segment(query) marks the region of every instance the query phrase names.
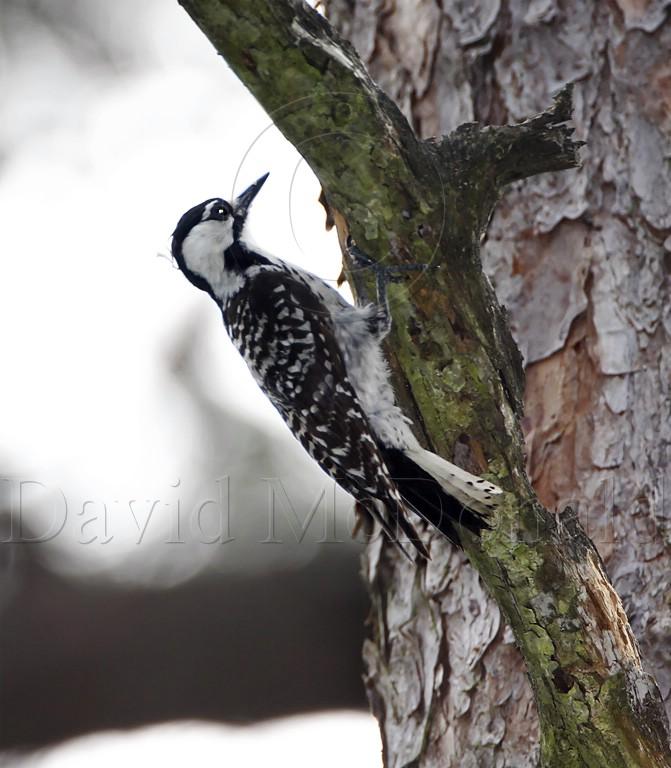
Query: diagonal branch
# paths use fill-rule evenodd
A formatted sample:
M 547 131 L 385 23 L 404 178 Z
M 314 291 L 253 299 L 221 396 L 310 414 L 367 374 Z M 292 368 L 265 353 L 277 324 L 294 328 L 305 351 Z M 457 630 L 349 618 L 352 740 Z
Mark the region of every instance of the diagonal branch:
M 539 173 L 577 167 L 579 143 L 570 138 L 571 90 L 562 90 L 549 110 L 518 125 L 485 128 L 470 124 L 439 140 L 419 141 L 397 108 L 371 80 L 351 45 L 340 39 L 324 19 L 299 0 L 179 0 L 182 5 L 291 142 L 298 148 L 321 182 L 326 203 L 343 242 L 349 231 L 364 250 L 379 260 L 435 262 L 433 277 L 411 280 L 393 291 L 394 328 L 388 352 L 401 403 L 423 431 L 420 437 L 446 458 L 452 458 L 456 443 L 476 471 L 488 471 L 510 492 L 492 530 L 478 539 L 464 535 L 466 551 L 508 620 L 525 660 L 536 697 L 541 725 L 541 753 L 544 766 L 671 766 L 666 718 L 655 682 L 643 670 L 640 655 L 620 601 L 609 582 L 595 548 L 572 517 L 556 521 L 537 502 L 525 474 L 523 446 L 519 425 L 523 385 L 521 360 L 500 306 L 480 267 L 479 240 L 494 205 L 506 183 Z M 384 663 L 383 646 L 392 640 L 376 606 L 394 600 L 411 616 L 402 629 L 409 648 L 422 648 L 420 613 L 440 616 L 422 568 L 410 575 L 396 552 L 377 539 L 368 548 L 367 572 L 374 607 L 366 656 L 371 670 L 371 702 L 380 719 L 385 745 L 394 724 L 384 714 L 395 711 L 397 670 Z M 426 726 L 440 707 L 440 685 L 423 678 L 422 705 L 404 716 L 405 764 L 421 759 Z M 449 556 L 449 545 L 434 537 L 430 569 L 436 574 Z M 361 276 L 353 275 L 355 290 L 364 288 Z M 387 750 L 387 764 L 402 760 Z

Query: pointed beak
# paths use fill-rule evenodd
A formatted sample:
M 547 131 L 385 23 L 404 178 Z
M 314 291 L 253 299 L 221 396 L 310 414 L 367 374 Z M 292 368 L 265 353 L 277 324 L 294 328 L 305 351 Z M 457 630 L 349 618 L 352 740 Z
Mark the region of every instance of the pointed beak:
M 247 215 L 250 205 L 262 187 L 269 175 L 269 173 L 267 173 L 262 176 L 239 195 L 234 202 L 234 210 L 236 218 L 244 221 Z

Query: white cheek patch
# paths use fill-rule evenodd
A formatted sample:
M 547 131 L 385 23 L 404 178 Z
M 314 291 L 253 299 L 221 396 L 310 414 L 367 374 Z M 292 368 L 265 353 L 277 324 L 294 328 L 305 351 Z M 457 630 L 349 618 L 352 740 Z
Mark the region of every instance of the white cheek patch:
M 222 284 L 224 269 L 224 252 L 233 242 L 233 223 L 230 219 L 226 221 L 214 220 L 204 221 L 196 225 L 183 241 L 182 248 L 183 257 L 187 268 L 207 281 L 215 291 Z

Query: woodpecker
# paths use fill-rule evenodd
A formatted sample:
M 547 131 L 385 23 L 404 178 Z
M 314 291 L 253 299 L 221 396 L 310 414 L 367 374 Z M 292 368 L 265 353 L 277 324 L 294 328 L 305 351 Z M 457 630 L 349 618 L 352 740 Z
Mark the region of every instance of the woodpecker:
M 213 197 L 193 207 L 181 217 L 172 236 L 172 257 L 190 283 L 209 294 L 220 308 L 226 330 L 258 384 L 311 457 L 378 522 L 389 537 L 406 553 L 397 534 L 402 533 L 425 558 L 429 556 L 410 519 L 414 512 L 441 531 L 454 545 L 461 545 L 455 522 L 477 533 L 487 524 L 487 517 L 502 498 L 502 489 L 422 448 L 411 429 L 411 423 L 396 404 L 382 343 L 391 326 L 383 268 L 378 268 L 378 302 L 354 307 L 322 279 L 253 246 L 245 230 L 249 207 L 267 179 L 266 173 L 231 202 Z M 352 255 L 361 261 L 366 259 L 352 244 Z

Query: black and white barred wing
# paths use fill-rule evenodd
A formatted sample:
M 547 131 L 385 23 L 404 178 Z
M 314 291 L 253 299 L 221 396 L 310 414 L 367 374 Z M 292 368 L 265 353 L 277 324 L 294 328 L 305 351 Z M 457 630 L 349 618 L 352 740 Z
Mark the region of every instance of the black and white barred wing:
M 416 539 L 416 533 L 405 517 L 406 508 L 383 460 L 355 391 L 348 379 L 343 357 L 334 336 L 330 312 L 308 285 L 285 271 L 265 270 L 250 278 L 225 308 L 225 320 L 232 339 L 265 393 L 278 410 L 293 433 L 322 468 L 378 518 L 388 532 L 397 523 L 410 538 Z M 381 501 L 386 509 L 382 512 L 374 499 Z

